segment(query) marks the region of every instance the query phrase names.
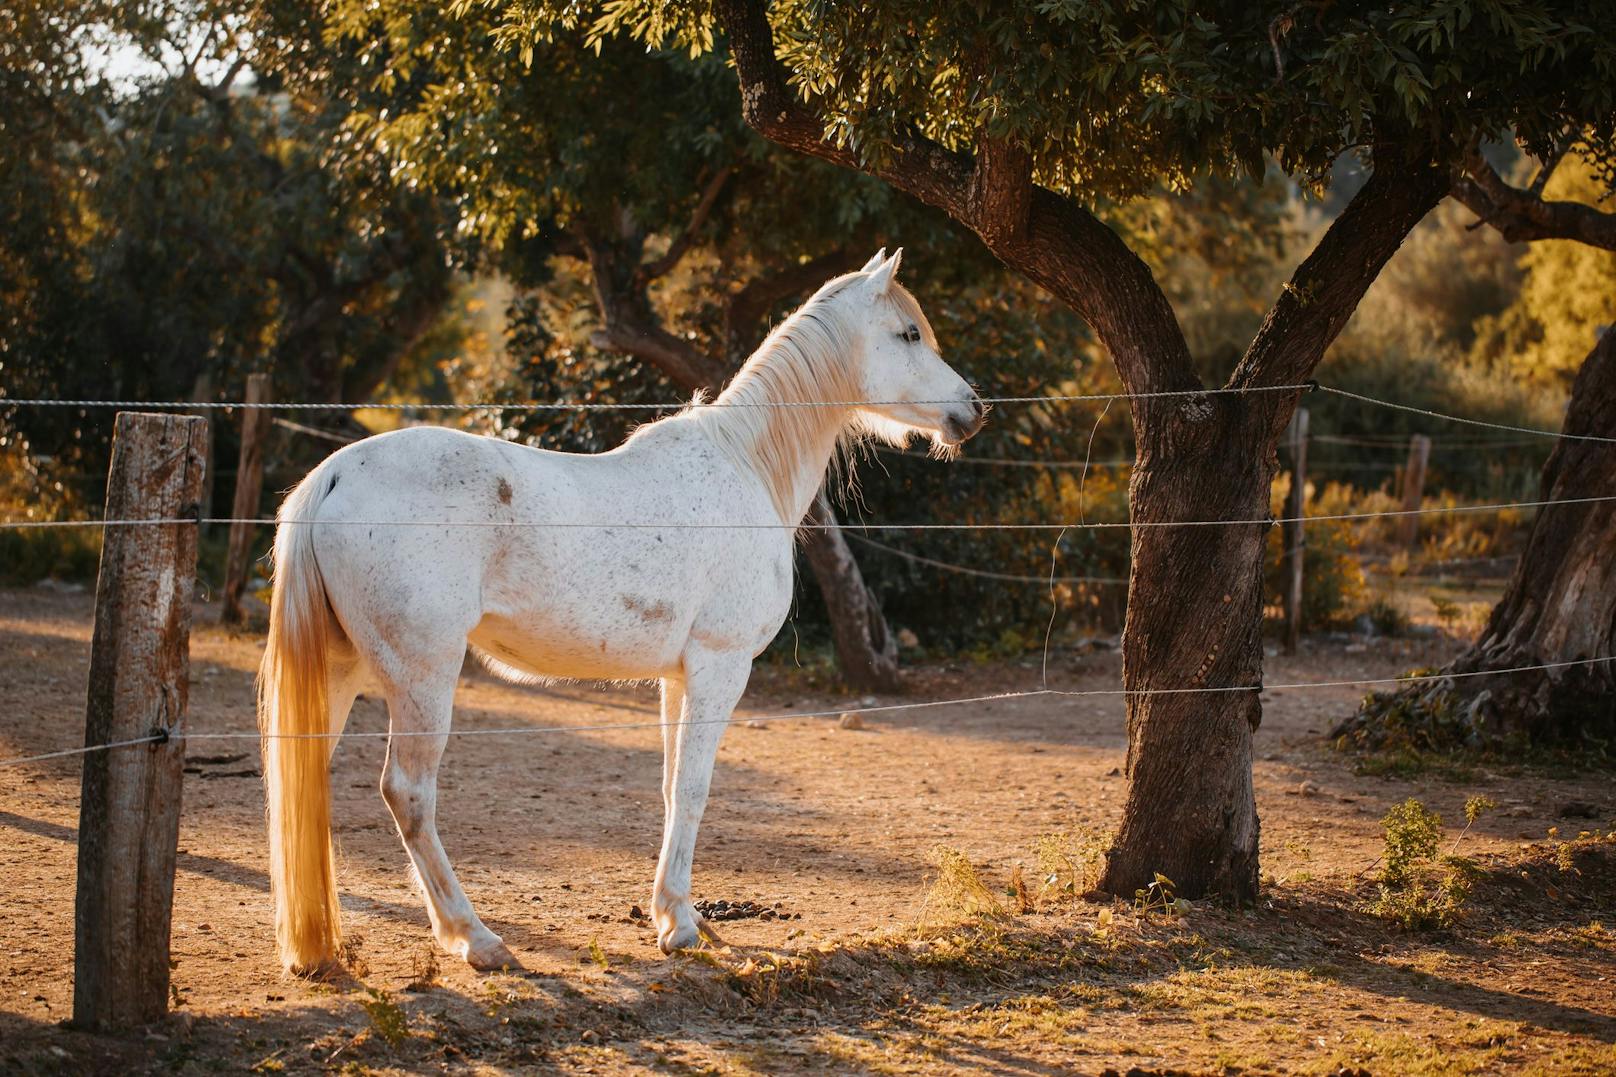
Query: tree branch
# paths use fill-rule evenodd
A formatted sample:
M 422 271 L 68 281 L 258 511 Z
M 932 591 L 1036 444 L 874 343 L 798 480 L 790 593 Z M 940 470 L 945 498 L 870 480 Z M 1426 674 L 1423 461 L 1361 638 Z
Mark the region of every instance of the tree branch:
M 667 331 L 651 309 L 644 287 L 631 278 L 626 287 L 622 285 L 615 254 L 610 246 L 589 235 L 579 235 L 579 239 L 585 252 L 597 305 L 603 324 L 591 334 L 591 343 L 600 348 L 629 354 L 655 367 L 683 392 L 719 388 L 724 378 L 724 366 L 692 343 Z
M 1327 349 L 1347 323 L 1365 293 L 1414 226 L 1441 200 L 1449 187 L 1449 177 L 1415 150 L 1399 159 L 1389 147 L 1376 154 L 1374 172 L 1330 227 L 1282 290 L 1227 384 L 1234 388 L 1296 384 L 1308 379 Z M 1280 425 L 1287 421 L 1294 398 L 1274 396 L 1272 414 Z
M 1473 151 L 1466 159 L 1464 172 L 1453 180 L 1452 195 L 1478 216 L 1479 222 L 1493 227 L 1508 242 L 1529 242 L 1545 239 L 1570 239 L 1607 250 L 1616 250 L 1616 213 L 1601 211 L 1580 203 L 1541 199 L 1538 181 L 1526 190 L 1510 186 L 1477 151 Z M 1545 182 L 1558 158 L 1550 158 L 1538 177 Z
M 1534 197 L 1541 197 L 1546 186 L 1553 173 L 1568 152 L 1572 143 L 1569 138 L 1559 144 L 1543 162 L 1536 175 L 1529 186 L 1528 193 Z
M 1135 393 L 1202 388 L 1172 307 L 1146 265 L 1109 227 L 1074 201 L 1027 182 L 1025 226 L 1015 229 L 1018 195 L 1007 200 L 973 198 L 976 192 L 1006 191 L 1022 168 L 1015 155 L 984 146 L 988 160 L 982 163 L 916 133 L 897 138 L 878 163 L 861 161 L 853 151 L 824 137 L 824 124 L 797 99 L 776 56 L 765 0 L 715 0 L 714 9 L 728 37 L 740 82 L 743 118 L 761 135 L 788 149 L 873 175 L 947 213 L 979 234 L 1000 261 L 1056 295 L 1093 326 L 1111 353 L 1126 388 Z M 1009 207 L 1007 211 L 983 213 L 984 207 Z
M 643 286 L 659 278 L 674 268 L 686 253 L 698 235 L 724 186 L 735 170 L 733 165 L 724 165 L 710 180 L 688 224 L 673 241 L 665 254 L 649 263 L 642 264 L 636 271 L 636 281 Z
M 590 340 L 596 348 L 624 353 L 649 364 L 661 372 L 681 391 L 687 393 L 719 386 L 723 381 L 722 371 L 706 354 L 689 342 L 658 327 L 626 324 L 621 321 L 609 322 L 591 333 Z
M 762 336 L 759 327 L 762 320 L 775 305 L 822 283 L 847 266 L 849 256 L 845 248 L 837 248 L 808 261 L 755 277 L 730 298 L 725 309 L 725 345 L 731 365 L 746 356 Z
M 1030 153 L 1023 147 L 1004 139 L 988 137 L 985 133 L 977 140 L 975 163 L 971 179 L 969 201 L 978 231 L 990 245 L 1020 239 L 1026 231 L 1031 203 L 1032 183 L 1032 163 Z

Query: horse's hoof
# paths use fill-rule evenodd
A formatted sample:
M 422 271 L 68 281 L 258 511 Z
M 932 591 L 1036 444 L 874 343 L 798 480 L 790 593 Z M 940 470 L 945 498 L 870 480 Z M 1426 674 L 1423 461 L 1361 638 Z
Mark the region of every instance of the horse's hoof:
M 474 970 L 485 972 L 502 971 L 525 971 L 521 961 L 496 937 L 477 946 L 468 946 L 464 958 Z
M 347 971 L 336 957 L 329 957 L 308 963 L 294 963 L 286 966 L 287 972 L 295 977 L 315 982 L 328 982 L 339 979 L 347 975 Z
M 697 924 L 680 925 L 676 924 L 659 934 L 658 947 L 664 955 L 671 955 L 680 950 L 693 949 L 699 946 L 701 941 L 701 933 Z

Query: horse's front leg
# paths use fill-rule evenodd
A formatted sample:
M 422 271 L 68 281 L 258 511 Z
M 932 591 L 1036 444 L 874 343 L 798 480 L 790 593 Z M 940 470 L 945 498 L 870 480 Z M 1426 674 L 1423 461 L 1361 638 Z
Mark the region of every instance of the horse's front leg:
M 719 743 L 749 677 L 751 662 L 748 655 L 697 651 L 687 655 L 684 699 L 678 726 L 669 746 L 673 750 L 671 790 L 666 813 L 663 839 L 651 902 L 660 946 L 664 954 L 698 944 L 702 922 L 694 908 L 690 892 L 695 840 L 706 802 Z

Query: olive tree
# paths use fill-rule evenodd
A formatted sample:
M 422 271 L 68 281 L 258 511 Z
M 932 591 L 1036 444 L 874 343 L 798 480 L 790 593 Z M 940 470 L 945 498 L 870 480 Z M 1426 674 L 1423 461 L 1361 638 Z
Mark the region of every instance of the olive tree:
M 944 211 L 976 233 L 998 258 L 1065 301 L 1095 329 L 1130 394 L 1137 457 L 1130 488 L 1134 549 L 1123 647 L 1129 735 L 1127 803 L 1103 873 L 1103 888 L 1126 894 L 1164 872 L 1184 894 L 1250 899 L 1258 890 L 1258 821 L 1252 781 L 1252 738 L 1261 718 L 1260 683 L 1264 522 L 1185 527 L 1186 520 L 1266 521 L 1277 446 L 1306 382 L 1382 267 L 1417 222 L 1448 193 L 1482 138 L 1516 137 L 1529 153 L 1547 157 L 1569 129 L 1581 132 L 1586 153 L 1609 161 L 1616 118 L 1616 9 L 1600 0 L 1444 0 L 1432 3 L 1140 3 L 1133 0 L 1057 0 L 939 5 L 910 0 L 861 5 L 794 0 L 715 0 L 697 4 L 628 0 L 601 5 L 488 0 L 503 12 L 502 32 L 515 40 L 545 40 L 557 26 L 586 25 L 598 41 L 622 32 L 699 52 L 726 47 L 738 76 L 740 114 L 777 145 L 878 177 Z M 1187 189 L 1206 174 L 1259 173 L 1271 162 L 1301 183 L 1321 189 L 1337 158 L 1360 154 L 1370 174 L 1282 288 L 1240 359 L 1212 385 L 1202 379 L 1172 306 L 1147 265 L 1097 210 L 1164 185 Z

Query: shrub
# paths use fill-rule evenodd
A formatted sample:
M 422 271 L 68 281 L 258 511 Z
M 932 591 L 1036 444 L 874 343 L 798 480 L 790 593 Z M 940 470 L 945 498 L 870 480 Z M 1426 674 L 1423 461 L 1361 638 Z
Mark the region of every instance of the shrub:
M 1356 554 L 1356 538 L 1350 525 L 1341 521 L 1322 521 L 1307 525 L 1303 564 L 1303 588 L 1302 621 L 1304 630 L 1315 630 L 1342 623 L 1356 615 L 1362 607 L 1366 590 L 1364 576 Z M 1282 611 L 1291 582 L 1288 561 L 1284 554 L 1283 527 L 1269 528 L 1264 576 L 1265 606 Z M 1276 480 L 1271 496 L 1271 510 L 1277 518 L 1286 515 L 1285 508 L 1289 494 L 1290 477 L 1288 473 Z M 1319 504 L 1310 503 L 1306 509 L 1309 516 L 1326 514 Z
M 0 529 L 0 584 L 16 586 L 32 584 L 46 578 L 80 581 L 93 580 L 97 570 L 101 546 L 101 531 L 92 527 Z M 69 485 L 60 480 L 50 462 L 33 457 L 22 439 L 0 427 L 0 517 L 9 520 L 44 521 L 68 519 L 86 515 Z
M 1411 798 L 1392 808 L 1382 820 L 1385 840 L 1377 899 L 1370 905 L 1373 913 L 1410 931 L 1451 927 L 1460 917 L 1476 872 L 1473 862 L 1457 856 L 1439 854 L 1443 832 L 1441 817 L 1416 799 Z M 1490 804 L 1484 797 L 1474 797 L 1466 802 L 1467 829 Z

